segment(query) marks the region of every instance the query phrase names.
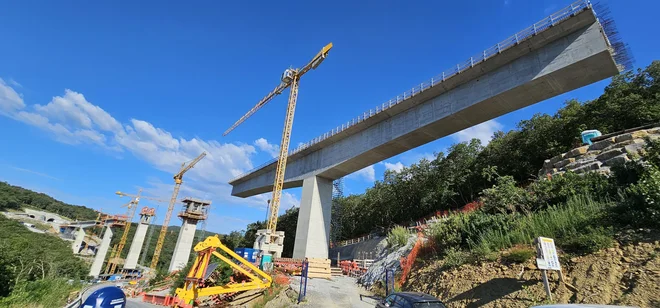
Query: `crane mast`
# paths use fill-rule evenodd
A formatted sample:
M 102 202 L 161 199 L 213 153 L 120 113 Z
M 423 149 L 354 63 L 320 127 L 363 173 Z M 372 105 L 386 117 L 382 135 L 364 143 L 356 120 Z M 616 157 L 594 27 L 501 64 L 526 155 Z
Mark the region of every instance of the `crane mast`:
M 109 267 L 106 272 L 112 274 L 115 272 L 118 262 L 117 258 L 120 258 L 124 247 L 127 241 L 129 231 L 131 227 L 132 221 L 139 202 L 141 198 L 160 202 L 164 202 L 165 200 L 160 199 L 152 197 L 145 197 L 141 196 L 142 189 L 139 189 L 137 195 L 132 195 L 117 191 L 116 194 L 120 196 L 126 196 L 134 198 L 130 202 L 125 205 L 128 206 L 127 220 L 123 231 L 121 240 L 116 246 L 116 250 L 113 254 L 115 255 L 108 262 Z
M 179 172 L 173 176 L 175 183 L 172 196 L 169 203 L 168 208 L 161 229 L 152 260 L 150 266 L 151 269 L 155 270 L 159 260 L 160 255 L 167 231 L 167 230 L 180 188 L 182 181 L 183 175 L 197 164 L 200 160 L 204 158 L 207 154 L 206 152 L 202 152 L 201 154 L 186 165 L 185 162 L 182 166 Z
M 222 135 L 226 135 L 234 129 L 284 90 L 290 87 L 290 91 L 282 136 L 280 145 L 280 149 L 276 167 L 272 196 L 267 227 L 271 234 L 275 234 L 282 192 L 291 134 L 296 105 L 298 94 L 300 78 L 306 73 L 312 69 L 316 69 L 326 57 L 333 45 L 330 43 L 325 46 L 306 65 L 299 69 L 286 69 L 281 78 L 281 83 L 261 100 L 250 110 L 228 129 Z

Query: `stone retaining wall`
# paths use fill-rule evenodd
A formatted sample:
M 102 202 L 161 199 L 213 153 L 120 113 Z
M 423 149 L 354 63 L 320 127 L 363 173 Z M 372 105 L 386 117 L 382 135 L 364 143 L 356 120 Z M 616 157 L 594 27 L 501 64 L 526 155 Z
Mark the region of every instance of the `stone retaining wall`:
M 544 178 L 549 175 L 557 175 L 569 171 L 579 174 L 592 171 L 607 174 L 609 174 L 611 167 L 617 164 L 624 163 L 629 160 L 638 158 L 640 153 L 643 152 L 647 137 L 652 140 L 660 139 L 660 127 L 655 127 L 621 134 L 603 139 L 596 142 L 591 145 L 585 145 L 574 149 L 566 153 L 561 154 L 544 161 L 543 167 L 538 174 L 540 178 Z

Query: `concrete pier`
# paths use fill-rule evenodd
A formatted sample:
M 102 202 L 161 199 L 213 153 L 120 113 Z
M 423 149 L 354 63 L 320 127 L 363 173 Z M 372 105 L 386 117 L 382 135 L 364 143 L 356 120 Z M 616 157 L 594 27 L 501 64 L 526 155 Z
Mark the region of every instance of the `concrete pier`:
M 194 243 L 197 224 L 200 220 L 205 220 L 207 217 L 208 206 L 212 203 L 211 202 L 188 197 L 182 200 L 184 204 L 183 210 L 178 215 L 183 221 L 168 271 L 171 272 L 182 269 L 186 266 L 189 260 L 191 250 Z
M 152 219 L 155 214 L 155 209 L 151 208 L 144 207 L 140 213 L 140 221 L 138 225 L 131 244 L 123 269 L 135 269 L 143 246 L 146 234 Z
M 84 246 L 83 244 L 86 234 L 83 228 L 79 227 L 76 232 L 76 236 L 73 242 L 72 247 L 73 253 L 76 254 L 80 253 Z
M 106 229 L 100 245 L 94 259 L 90 269 L 89 276 L 95 277 L 95 278 L 99 276 L 101 272 L 103 264 L 111 242 L 113 236 L 113 232 L 109 226 L 105 226 Z
M 328 258 L 328 251 L 330 228 L 332 200 L 332 180 L 316 176 L 304 179 L 299 213 L 293 254 L 293 258 Z

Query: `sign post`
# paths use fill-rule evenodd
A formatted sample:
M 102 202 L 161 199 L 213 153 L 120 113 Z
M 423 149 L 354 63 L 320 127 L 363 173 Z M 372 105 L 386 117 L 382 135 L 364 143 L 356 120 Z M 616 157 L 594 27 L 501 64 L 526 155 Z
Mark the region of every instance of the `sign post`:
M 538 237 L 535 241 L 537 253 L 537 267 L 542 271 L 543 281 L 548 298 L 552 301 L 552 296 L 548 280 L 547 274 L 547 270 L 556 270 L 561 271 L 561 268 L 556 248 L 553 239 L 544 237 Z

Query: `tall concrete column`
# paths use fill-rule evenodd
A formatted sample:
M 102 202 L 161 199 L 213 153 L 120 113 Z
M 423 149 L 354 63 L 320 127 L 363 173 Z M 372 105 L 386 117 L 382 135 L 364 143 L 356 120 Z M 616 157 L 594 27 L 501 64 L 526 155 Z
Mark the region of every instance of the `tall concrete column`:
M 139 224 L 137 228 L 132 242 L 123 268 L 126 269 L 135 269 L 137 265 L 137 261 L 141 252 L 142 247 L 145 239 L 145 236 L 149 226 L 149 224 Z
M 303 180 L 303 187 L 293 254 L 293 258 L 328 258 L 328 251 L 331 217 L 332 191 L 332 180 L 316 176 Z
M 182 225 L 180 231 L 171 261 L 169 268 L 169 272 L 182 269 L 186 266 L 189 260 L 190 254 L 193 244 L 195 234 L 196 230 L 197 220 L 184 220 Z
M 132 241 L 128 254 L 123 267 L 125 269 L 135 269 L 137 265 L 137 261 L 140 255 L 144 242 L 145 236 L 152 219 L 155 214 L 155 209 L 146 207 L 144 207 L 140 213 L 140 220 Z
M 103 264 L 110 245 L 111 240 L 113 235 L 111 228 L 107 226 L 102 240 L 89 272 L 89 276 L 97 277 L 100 275 Z
M 184 204 L 183 209 L 178 215 L 183 221 L 174 251 L 169 268 L 169 272 L 183 269 L 188 263 L 195 236 L 196 227 L 198 222 L 207 218 L 208 207 L 212 202 L 188 197 L 181 200 Z
M 74 254 L 76 254 L 81 253 L 81 249 L 83 249 L 83 244 L 85 235 L 86 235 L 83 229 L 84 228 L 78 228 L 77 233 L 76 231 L 76 236 L 72 245 L 72 249 Z

